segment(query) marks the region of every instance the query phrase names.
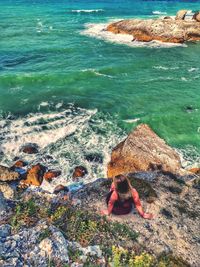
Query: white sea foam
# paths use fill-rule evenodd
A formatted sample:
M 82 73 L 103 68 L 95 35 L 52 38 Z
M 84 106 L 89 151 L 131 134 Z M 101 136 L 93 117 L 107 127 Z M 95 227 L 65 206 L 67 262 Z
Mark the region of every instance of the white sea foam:
M 181 77 L 181 80 L 187 82 L 189 80 L 185 77 Z
M 196 68 L 192 67 L 188 69 L 188 72 L 195 72 L 199 70 L 199 68 Z
M 160 66 L 153 66 L 154 69 L 167 70 L 175 70 L 180 68 L 178 67 L 169 67 L 158 65 Z
M 95 13 L 102 12 L 105 10 L 101 9 L 93 9 L 85 10 L 87 9 L 83 9 L 81 10 L 73 10 L 70 12 L 75 13 Z
M 123 120 L 124 122 L 129 123 L 134 123 L 140 121 L 140 118 L 134 118 L 136 119 L 131 119 Z
M 81 34 L 89 36 L 106 41 L 114 43 L 122 44 L 127 45 L 131 47 L 143 47 L 162 48 L 167 48 L 179 46 L 187 46 L 184 44 L 166 43 L 158 41 L 144 42 L 133 41 L 133 36 L 128 34 L 115 34 L 106 30 L 108 24 L 103 24 L 97 23 L 99 24 L 87 24 L 86 23 L 85 28 L 81 33 Z
M 54 179 L 50 185 L 44 181 L 42 188 L 52 192 L 54 187 L 58 184 L 62 184 L 67 185 L 72 182 L 72 173 L 75 166 L 82 165 L 86 167 L 88 171 L 88 175 L 84 179 L 85 182 L 94 180 L 97 178 L 106 176 L 106 167 L 110 157 L 111 149 L 124 138 L 124 134 L 122 130 L 118 128 L 115 124 L 102 114 L 98 113 L 97 110 L 87 110 L 71 106 L 62 112 L 42 113 L 35 113 L 21 118 L 13 119 L 0 119 L 0 126 L 1 150 L 4 154 L 0 161 L 0 164 L 12 165 L 14 156 L 18 156 L 22 159 L 27 161 L 31 164 L 39 162 L 50 168 L 62 170 L 62 175 L 58 178 Z M 39 147 L 39 154 L 33 155 L 26 154 L 20 151 L 21 146 L 27 143 L 36 143 Z M 100 161 L 89 161 L 86 155 L 97 155 Z
M 166 15 L 167 13 L 166 12 L 158 11 L 152 11 L 152 14 L 157 15 Z
M 115 78 L 113 76 L 101 73 L 95 69 L 83 69 L 82 72 L 91 72 L 98 76 L 101 76 L 111 78 Z

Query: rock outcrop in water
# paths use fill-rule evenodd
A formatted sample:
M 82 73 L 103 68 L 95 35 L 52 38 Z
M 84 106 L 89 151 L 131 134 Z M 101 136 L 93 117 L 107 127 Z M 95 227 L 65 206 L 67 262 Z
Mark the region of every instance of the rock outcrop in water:
M 174 173 L 178 173 L 181 168 L 180 158 L 178 154 L 170 147 L 166 144 L 164 140 L 162 139 L 152 131 L 148 125 L 142 124 L 132 131 L 126 139 L 120 143 L 113 149 L 110 163 L 108 164 L 107 175 L 109 177 L 113 177 L 119 174 L 132 172 L 139 171 L 144 171 L 158 169 Z
M 183 43 L 189 41 L 200 41 L 200 17 L 199 12 L 195 13 L 195 14 L 192 20 L 184 20 L 187 12 L 185 9 L 177 13 L 176 20 L 170 17 L 156 19 L 138 19 L 122 20 L 118 22 L 114 22 L 107 27 L 107 31 L 117 34 L 121 33 L 122 34 L 128 34 L 133 35 L 133 40 L 145 42 L 149 42 L 153 40 L 156 40 L 164 42 L 177 43 Z

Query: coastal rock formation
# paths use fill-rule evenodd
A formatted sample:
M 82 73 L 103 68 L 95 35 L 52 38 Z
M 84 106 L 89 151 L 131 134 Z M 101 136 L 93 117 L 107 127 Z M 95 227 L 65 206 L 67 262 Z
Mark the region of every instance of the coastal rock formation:
M 0 181 L 7 182 L 19 179 L 19 175 L 20 176 L 17 172 L 13 171 L 9 168 L 5 166 L 0 166 Z
M 178 154 L 171 148 L 167 145 L 163 139 L 162 139 L 152 131 L 149 126 L 145 124 L 140 124 L 137 128 L 133 130 L 125 140 L 120 143 L 113 149 L 110 162 L 107 169 L 107 176 L 111 178 L 119 174 L 132 172 L 139 171 L 144 171 L 156 169 L 163 169 L 161 170 L 174 173 L 178 173 L 181 167 L 180 159 Z
M 22 183 L 30 185 L 40 186 L 43 180 L 44 172 L 45 174 L 46 169 L 43 165 L 39 164 L 37 164 L 33 166 L 28 170 L 26 179 L 22 181 Z
M 199 11 L 195 13 L 193 17 L 193 19 L 199 22 L 200 22 L 200 11 Z
M 182 43 L 188 41 L 200 41 L 200 23 L 196 20 L 199 19 L 199 15 L 197 15 L 195 20 L 189 20 L 177 19 L 176 20 L 172 19 L 140 19 L 122 20 L 108 25 L 107 30 L 113 33 L 118 34 L 118 33 L 125 34 L 133 35 L 133 39 L 138 41 L 147 42 L 154 40 L 165 42 L 176 43 Z M 181 18 L 181 16 L 178 17 Z
M 167 174 L 160 172 L 141 172 L 139 173 L 133 173 L 128 175 L 132 185 L 139 193 L 145 211 L 153 213 L 155 217 L 153 220 L 146 220 L 142 219 L 134 208 L 131 214 L 124 216 L 111 215 L 109 218 L 110 222 L 115 222 L 122 223 L 139 233 L 138 242 L 146 247 L 149 252 L 157 256 L 170 253 L 174 256 L 182 258 L 190 264 L 185 264 L 177 260 L 175 264 L 168 264 L 164 266 L 186 266 L 199 267 L 199 261 L 200 253 L 199 246 L 200 234 L 199 230 L 200 224 L 200 208 L 199 203 L 200 199 L 199 190 L 193 186 L 189 187 L 183 181 L 182 177 L 173 175 L 173 178 Z M 106 208 L 105 200 L 110 188 L 112 180 L 108 179 L 99 179 L 94 182 L 88 184 L 74 195 L 81 200 L 81 209 L 98 213 L 102 210 Z M 153 202 L 147 200 L 151 197 L 155 198 Z M 160 265 L 152 265 L 155 266 L 162 266 Z
M 187 13 L 187 10 L 179 10 L 176 15 L 175 20 L 184 20 Z

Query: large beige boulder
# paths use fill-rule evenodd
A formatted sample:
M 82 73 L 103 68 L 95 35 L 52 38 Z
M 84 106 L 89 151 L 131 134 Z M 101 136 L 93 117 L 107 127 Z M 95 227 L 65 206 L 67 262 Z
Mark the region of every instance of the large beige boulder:
M 116 146 L 112 151 L 111 160 L 108 165 L 107 172 L 107 177 L 113 177 L 119 174 L 140 171 L 145 171 L 157 169 L 164 171 L 175 173 L 179 173 L 181 167 L 180 158 L 176 151 L 167 145 L 164 140 L 159 137 L 148 125 L 144 124 L 140 124 L 136 129 L 129 134 L 127 138 Z
M 186 15 L 188 11 L 189 10 L 179 10 L 176 15 L 175 20 L 184 20 Z

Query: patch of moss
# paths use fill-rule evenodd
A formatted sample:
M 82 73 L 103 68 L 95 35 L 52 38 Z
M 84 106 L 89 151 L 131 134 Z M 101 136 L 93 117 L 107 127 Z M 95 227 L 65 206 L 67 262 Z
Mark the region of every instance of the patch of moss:
M 31 226 L 32 225 L 37 221 L 37 217 L 35 216 L 38 212 L 38 208 L 33 199 L 31 199 L 26 202 L 19 202 L 15 207 L 14 212 L 14 216 L 10 218 L 10 223 L 12 227 L 16 230 L 18 229 L 23 225 Z

